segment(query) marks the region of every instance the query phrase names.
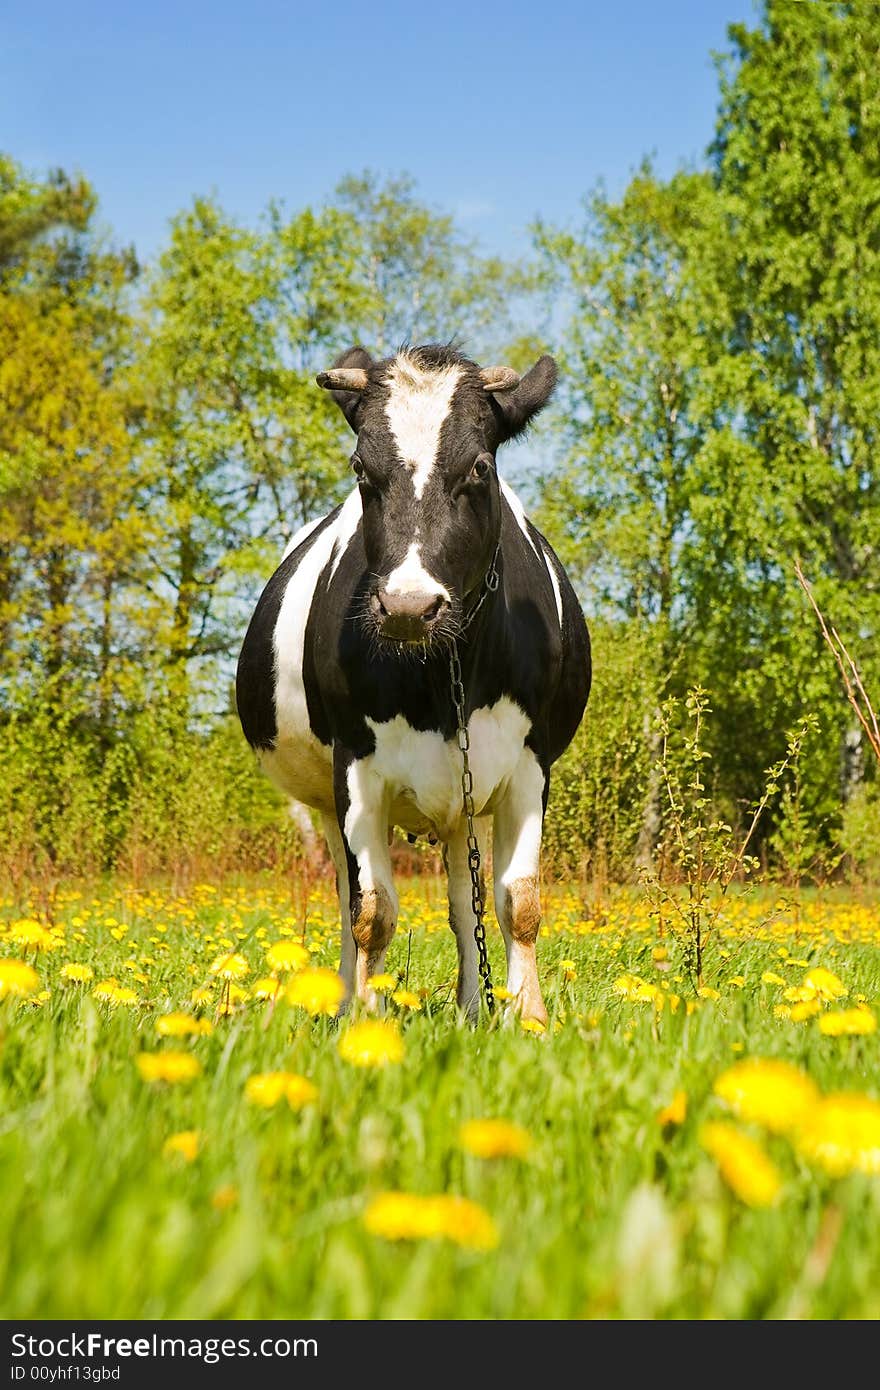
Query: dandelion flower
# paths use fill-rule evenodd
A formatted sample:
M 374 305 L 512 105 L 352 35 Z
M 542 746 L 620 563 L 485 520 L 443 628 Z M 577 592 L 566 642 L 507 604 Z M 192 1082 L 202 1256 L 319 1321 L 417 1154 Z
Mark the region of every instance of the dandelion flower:
M 697 996 L 702 999 L 717 1000 L 721 998 L 720 991 L 710 986 L 702 986 L 697 989 Z
M 459 1132 L 459 1144 L 462 1149 L 478 1157 L 488 1159 L 504 1157 L 526 1158 L 532 1146 L 532 1139 L 528 1131 L 516 1124 L 505 1120 L 492 1118 L 471 1120 L 462 1125 Z
M 781 1189 L 781 1178 L 774 1164 L 754 1141 L 730 1124 L 723 1122 L 710 1122 L 703 1125 L 700 1131 L 700 1144 L 714 1159 L 725 1182 L 740 1200 L 753 1207 L 766 1207 L 774 1204 Z
M 198 1004 L 204 1004 L 213 1002 L 214 995 L 211 990 L 205 987 L 197 987 L 192 990 L 190 997 L 191 1002 Z
M 559 968 L 565 982 L 574 982 L 577 978 L 577 971 L 575 962 L 570 959 L 564 959 L 559 962 Z
M 817 1164 L 835 1177 L 854 1171 L 876 1175 L 880 1174 L 880 1103 L 864 1095 L 840 1093 L 827 1096 L 804 1119 L 795 1139 L 796 1147 L 806 1159 Z
M 380 992 L 387 992 L 395 989 L 397 983 L 395 977 L 388 973 L 378 973 L 370 977 L 369 985 L 372 990 Z
M 149 1083 L 165 1082 L 172 1084 L 191 1081 L 200 1075 L 202 1070 L 199 1060 L 193 1054 L 177 1051 L 165 1051 L 154 1053 L 142 1053 L 137 1056 L 136 1063 L 143 1080 Z
M 835 974 L 821 967 L 816 967 L 808 972 L 803 981 L 803 987 L 810 990 L 814 996 L 824 1002 L 832 1002 L 845 996 L 848 992 L 847 988 Z
M 252 998 L 264 1000 L 267 999 L 276 999 L 282 987 L 281 983 L 277 977 L 265 977 L 257 980 L 251 988 L 250 993 Z
M 792 1005 L 789 1016 L 791 1020 L 796 1023 L 802 1022 L 818 1014 L 821 1010 L 821 1004 L 817 998 L 810 998 Z
M 116 977 L 110 977 L 99 982 L 92 992 L 94 997 L 111 1004 L 135 1005 L 139 1003 L 138 995 L 129 988 L 120 985 Z
M 866 1008 L 856 1008 L 847 1010 L 828 1012 L 818 1019 L 819 1030 L 828 1036 L 861 1035 L 875 1033 L 877 1026 L 876 1019 L 872 1012 Z
M 16 944 L 25 948 L 39 951 L 54 950 L 60 943 L 43 925 L 34 919 L 21 919 L 12 923 L 9 929 L 8 935 Z
M 774 1133 L 784 1133 L 796 1127 L 803 1116 L 818 1100 L 819 1092 L 810 1078 L 798 1068 L 784 1061 L 766 1060 L 746 1060 L 735 1064 L 720 1075 L 714 1085 L 715 1094 L 725 1101 L 740 1119 L 758 1123 Z
M 287 999 L 292 1005 L 304 1008 L 311 1016 L 326 1015 L 335 1016 L 345 996 L 345 986 L 338 973 L 326 968 L 319 967 L 300 971 L 294 975 L 287 988 Z
M 229 981 L 241 979 L 251 972 L 251 968 L 245 957 L 237 953 L 229 953 L 217 957 L 210 967 L 210 972 L 219 978 Z
M 495 986 L 493 991 L 496 1001 L 504 1002 L 512 1000 L 515 997 L 511 991 L 502 986 Z
M 283 1071 L 265 1073 L 255 1074 L 248 1078 L 245 1087 L 245 1097 L 248 1102 L 266 1108 L 272 1108 L 282 1099 L 286 1099 L 291 1108 L 298 1109 L 317 1100 L 317 1088 L 303 1076 Z
M 658 987 L 643 980 L 639 977 L 634 975 L 623 975 L 614 981 L 614 989 L 631 1002 L 643 1002 L 652 1003 L 657 1009 L 663 1009 L 665 1000 L 663 993 Z
M 465 1248 L 486 1251 L 495 1248 L 498 1242 L 498 1233 L 492 1218 L 484 1208 L 465 1198 L 454 1195 L 421 1196 L 403 1193 L 382 1193 L 371 1200 L 364 1214 L 364 1225 L 370 1233 L 391 1241 L 425 1239 L 447 1239 Z
M 777 973 L 772 971 L 764 971 L 761 976 L 761 983 L 779 986 L 784 986 L 786 982 L 784 978 Z
M 391 996 L 394 1003 L 401 1007 L 419 1011 L 422 1007 L 422 1002 L 418 994 L 404 989 L 400 989 L 395 991 Z
M 194 1161 L 198 1154 L 201 1144 L 201 1132 L 197 1130 L 180 1131 L 172 1135 L 166 1140 L 163 1146 L 163 1156 L 170 1159 L 181 1157 L 188 1163 Z
M 282 940 L 271 945 L 266 952 L 267 963 L 272 970 L 282 972 L 297 970 L 308 964 L 311 955 L 305 946 L 295 942 Z
M 34 969 L 25 962 L 10 958 L 2 958 L 0 962 L 0 999 L 7 995 L 24 996 L 30 995 L 36 991 L 40 982 L 39 977 Z
M 360 1067 L 381 1067 L 403 1061 L 404 1043 L 395 1023 L 378 1020 L 366 1020 L 350 1027 L 339 1040 L 338 1049 L 343 1060 Z
M 233 1184 L 226 1184 L 216 1188 L 211 1197 L 211 1206 L 218 1211 L 228 1210 L 237 1205 L 239 1195 L 237 1187 Z
M 687 1112 L 687 1094 L 685 1090 L 679 1088 L 674 1094 L 671 1103 L 659 1111 L 657 1115 L 657 1121 L 661 1128 L 683 1125 Z
M 60 978 L 66 982 L 81 983 L 86 983 L 92 980 L 94 976 L 94 969 L 87 964 L 69 962 L 62 966 L 60 972 Z
M 546 1024 L 535 1018 L 527 1018 L 519 1020 L 522 1031 L 536 1036 L 540 1036 L 546 1033 Z
M 181 1011 L 160 1016 L 156 1021 L 156 1031 L 162 1036 L 177 1037 L 210 1035 L 213 1030 L 212 1024 L 206 1019 L 199 1019 Z

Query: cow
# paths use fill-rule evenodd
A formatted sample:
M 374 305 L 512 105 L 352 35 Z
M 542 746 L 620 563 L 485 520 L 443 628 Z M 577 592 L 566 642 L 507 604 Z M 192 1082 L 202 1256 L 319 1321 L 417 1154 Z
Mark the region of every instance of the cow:
M 458 953 L 457 1004 L 472 1020 L 480 1011 L 480 980 L 466 817 L 463 812 L 461 736 L 451 689 L 450 653 L 457 652 L 462 678 L 477 841 L 484 858 L 491 820 L 495 909 L 506 947 L 508 1006 L 525 1020 L 548 1021 L 535 961 L 540 922 L 539 857 L 551 766 L 569 744 L 585 712 L 591 681 L 590 639 L 583 613 L 560 561 L 495 466 L 499 446 L 521 434 L 549 399 L 558 375 L 552 357 L 543 356 L 521 377 L 509 367 L 480 367 L 452 346 L 429 344 L 375 362 L 362 347 L 351 348 L 315 380 L 331 396 L 357 437 L 351 460 L 356 485 L 341 505 L 298 531 L 256 605 L 239 656 L 235 697 L 243 731 L 265 772 L 286 794 L 319 812 L 335 869 L 343 924 L 340 969 L 346 992 L 342 1013 L 355 995 L 372 1009 L 380 1004 L 370 978 L 382 969 L 398 916 L 389 845 L 394 828 L 441 841 L 448 880 L 449 919 Z

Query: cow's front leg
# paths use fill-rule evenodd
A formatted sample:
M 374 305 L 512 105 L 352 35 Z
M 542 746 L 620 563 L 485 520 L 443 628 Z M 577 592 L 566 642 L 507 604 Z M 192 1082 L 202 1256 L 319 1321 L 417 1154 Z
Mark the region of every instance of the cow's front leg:
M 357 996 L 373 1008 L 377 1001 L 369 982 L 371 976 L 383 970 L 386 951 L 395 931 L 398 903 L 392 877 L 388 832 L 388 798 L 384 782 L 373 769 L 371 757 L 358 760 L 338 749 L 334 757 L 334 788 L 337 814 L 348 874 L 351 931 L 356 949 L 354 979 Z
M 322 818 L 324 834 L 334 863 L 341 921 L 340 975 L 345 986 L 345 995 L 339 1010 L 340 1015 L 347 1012 L 355 986 L 356 946 L 351 927 L 349 876 L 345 846 L 341 831 L 335 818 L 325 814 Z
M 478 968 L 478 955 L 474 935 L 473 886 L 470 872 L 466 822 L 445 845 L 445 855 L 448 878 L 449 916 L 450 926 L 455 935 L 458 954 L 457 1003 L 471 1021 L 475 1021 L 479 1014 L 481 983 Z M 476 819 L 475 828 L 481 859 L 480 873 L 482 900 L 486 904 L 485 877 L 486 855 L 488 844 L 488 822 L 484 819 Z
M 493 869 L 496 914 L 504 937 L 507 959 L 507 985 L 523 1018 L 547 1023 L 547 1015 L 537 974 L 536 945 L 541 919 L 539 880 L 540 850 L 544 807 L 545 775 L 535 755 L 525 749 L 509 782 L 508 789 L 494 814 Z

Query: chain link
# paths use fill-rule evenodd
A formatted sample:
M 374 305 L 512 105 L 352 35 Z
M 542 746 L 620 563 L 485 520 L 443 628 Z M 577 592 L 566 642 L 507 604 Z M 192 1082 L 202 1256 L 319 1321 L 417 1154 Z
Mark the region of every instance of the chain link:
M 480 879 L 481 857 L 474 824 L 473 779 L 469 762 L 469 736 L 465 714 L 465 694 L 457 643 L 453 638 L 450 649 L 449 664 L 452 696 L 456 711 L 458 744 L 462 760 L 462 804 L 467 824 L 468 863 L 472 889 L 472 906 L 475 920 L 474 935 L 478 953 L 478 968 L 483 987 L 487 1010 L 491 1016 L 494 1010 L 494 993 L 486 943 L 483 893 Z M 494 575 L 494 585 L 490 586 L 487 579 L 487 587 L 477 606 L 479 607 L 490 588 L 497 588 L 498 580 L 494 561 L 490 572 Z

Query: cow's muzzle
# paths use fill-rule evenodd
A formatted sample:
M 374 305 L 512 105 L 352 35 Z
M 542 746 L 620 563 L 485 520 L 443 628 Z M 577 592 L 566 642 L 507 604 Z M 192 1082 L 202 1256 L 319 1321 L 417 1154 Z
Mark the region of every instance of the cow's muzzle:
M 442 621 L 450 606 L 448 600 L 441 594 L 412 591 L 390 593 L 381 588 L 371 599 L 371 607 L 379 635 L 383 638 L 400 642 L 424 643 Z

